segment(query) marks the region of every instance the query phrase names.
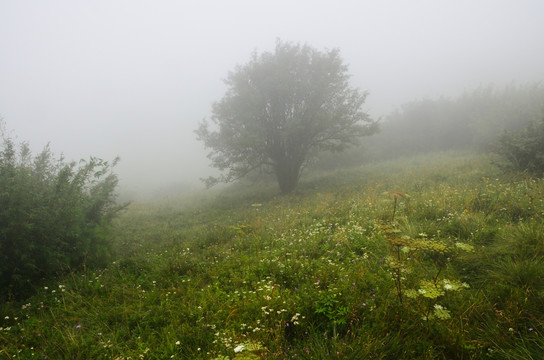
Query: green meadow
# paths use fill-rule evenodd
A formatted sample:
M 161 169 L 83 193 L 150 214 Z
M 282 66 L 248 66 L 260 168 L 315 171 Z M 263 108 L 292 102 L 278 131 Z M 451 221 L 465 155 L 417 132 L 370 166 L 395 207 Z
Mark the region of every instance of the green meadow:
M 308 174 L 293 194 L 280 196 L 274 183 L 240 184 L 190 195 L 172 196 L 154 201 L 133 203 L 114 221 L 114 261 L 104 268 L 85 268 L 39 286 L 34 296 L 22 301 L 0 303 L 0 359 L 211 359 L 543 359 L 544 348 L 544 180 L 499 172 L 487 156 L 449 152 L 365 165 L 332 173 Z

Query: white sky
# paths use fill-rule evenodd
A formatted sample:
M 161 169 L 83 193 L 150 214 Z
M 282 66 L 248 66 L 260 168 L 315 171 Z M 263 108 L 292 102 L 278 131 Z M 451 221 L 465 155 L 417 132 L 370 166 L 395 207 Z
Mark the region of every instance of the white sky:
M 392 1 L 228 0 L 173 1 L 151 0 L 0 0 L 0 115 L 19 140 L 27 140 L 36 152 L 49 142 L 54 152 L 70 159 L 87 158 L 92 155 L 107 159 L 122 156 L 117 170 L 124 185 L 165 185 L 175 182 L 195 181 L 211 172 L 202 145 L 196 141 L 193 132 L 202 118 L 209 117 L 211 104 L 221 98 L 225 90 L 222 80 L 236 65 L 248 62 L 251 52 L 272 50 L 277 39 L 306 43 L 319 49 L 339 48 L 343 58 L 350 66 L 353 86 L 370 92 L 366 108 L 374 118 L 382 117 L 403 103 L 427 97 L 457 96 L 480 85 L 535 82 L 544 80 L 544 0 L 402 0 Z

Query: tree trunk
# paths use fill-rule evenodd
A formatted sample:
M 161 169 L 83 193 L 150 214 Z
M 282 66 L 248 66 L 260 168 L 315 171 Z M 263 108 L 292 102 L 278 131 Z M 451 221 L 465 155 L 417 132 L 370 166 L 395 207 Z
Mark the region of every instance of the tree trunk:
M 287 194 L 293 191 L 297 186 L 300 174 L 301 165 L 295 162 L 284 161 L 276 165 L 276 177 L 282 194 Z

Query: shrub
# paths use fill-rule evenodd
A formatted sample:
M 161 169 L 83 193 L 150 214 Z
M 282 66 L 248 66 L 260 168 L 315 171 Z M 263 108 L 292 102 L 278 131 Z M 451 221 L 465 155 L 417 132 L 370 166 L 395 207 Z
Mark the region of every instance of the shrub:
M 88 265 L 99 265 L 108 259 L 110 243 L 108 235 L 108 229 L 112 219 L 122 207 L 115 203 L 115 191 L 118 181 L 117 176 L 110 171 L 117 161 L 112 164 L 96 158 L 85 161 L 66 163 L 62 157 L 55 159 L 48 146 L 36 156 L 32 155 L 27 143 L 17 144 L 10 138 L 2 134 L 0 153 L 0 298 L 9 295 L 17 297 L 28 295 L 34 283 L 67 270 Z
M 506 132 L 499 140 L 495 148 L 495 153 L 499 155 L 501 159 L 496 164 L 505 170 L 522 171 L 540 177 L 544 176 L 544 119 L 537 123 L 531 123 L 525 129 L 515 132 Z

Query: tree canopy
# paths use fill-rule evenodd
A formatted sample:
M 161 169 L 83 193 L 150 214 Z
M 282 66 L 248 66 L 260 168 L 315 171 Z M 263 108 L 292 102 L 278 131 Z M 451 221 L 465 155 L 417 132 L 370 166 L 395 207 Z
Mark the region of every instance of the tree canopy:
M 227 91 L 223 98 L 213 105 L 211 118 L 217 130 L 210 130 L 209 122 L 203 121 L 195 132 L 200 140 L 212 151 L 208 154 L 213 166 L 224 172 L 218 177 L 211 177 L 206 180 L 208 185 L 236 180 L 253 171 L 261 170 L 275 174 L 282 194 L 290 192 L 296 187 L 303 168 L 319 151 L 340 151 L 358 143 L 361 136 L 373 134 L 377 129 L 377 124 L 362 110 L 367 94 L 349 86 L 348 68 L 341 58 L 338 50 L 319 51 L 309 46 L 278 41 L 274 52 L 254 53 L 247 64 L 236 67 L 226 78 Z

